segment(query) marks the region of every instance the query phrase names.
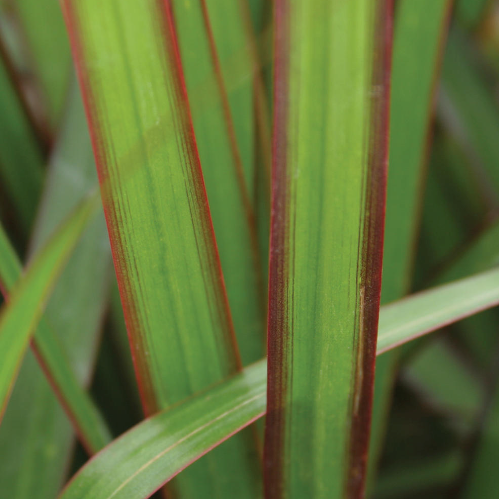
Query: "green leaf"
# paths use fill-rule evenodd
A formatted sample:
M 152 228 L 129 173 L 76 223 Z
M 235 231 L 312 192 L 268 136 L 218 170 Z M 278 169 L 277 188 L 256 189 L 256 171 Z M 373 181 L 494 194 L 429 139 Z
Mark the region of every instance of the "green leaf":
M 446 325 L 490 307 L 499 302 L 499 268 L 433 289 L 419 293 L 408 298 L 383 307 L 383 312 L 380 316 L 380 332 L 378 339 L 378 352 L 382 353 L 411 339 L 435 330 Z M 409 312 L 415 316 L 416 320 L 408 320 Z M 390 335 L 381 333 L 390 329 Z M 394 327 L 395 322 L 400 326 Z
M 10 295 L 8 304 L 4 305 L 0 315 L 0 417 L 3 416 L 8 399 L 14 383 L 24 354 L 29 343 L 30 337 L 42 314 L 44 306 L 62 270 L 96 207 L 96 196 L 93 195 L 76 209 L 73 215 L 63 224 L 29 266 L 24 276 L 14 288 Z
M 55 287 L 32 343 L 42 367 L 29 352 L 24 360 L 0 429 L 0 460 L 10 464 L 0 468 L 0 482 L 6 496 L 18 499 L 36 496 L 52 498 L 60 488 L 73 450 L 75 428 L 89 453 L 95 452 L 109 441 L 109 433 L 84 389 L 92 373 L 96 348 L 106 303 L 111 266 L 108 237 L 103 216 L 101 212 L 86 228 Z M 32 250 L 40 248 L 62 220 L 88 192 L 98 184 L 83 108 L 77 87 L 73 81 L 62 129 L 48 167 L 44 191 L 31 246 Z M 10 274 L 9 289 L 13 287 L 22 269 L 16 258 L 5 258 L 1 259 L 0 270 L 2 281 Z M 35 397 L 25 397 L 27 393 L 36 393 Z M 52 388 L 48 383 L 44 374 L 48 374 Z
M 471 468 L 465 482 L 464 488 L 460 497 L 464 499 L 480 498 L 481 499 L 493 499 L 497 494 L 497 483 L 494 471 L 496 468 L 499 457 L 497 442 L 499 434 L 499 385 L 495 379 L 496 385 L 480 429 L 479 439 L 471 463 Z
M 499 264 L 499 220 L 485 228 L 483 232 L 476 238 L 456 260 L 454 264 L 442 272 L 436 284 L 449 282 L 486 270 Z M 467 347 L 471 357 L 482 370 L 486 370 L 493 361 L 497 338 L 495 333 L 499 316 L 499 310 L 495 309 L 485 313 L 477 315 L 460 323 L 458 327 L 454 329 L 453 334 L 459 337 L 463 345 Z
M 60 9 L 59 2 L 48 0 L 15 0 L 15 9 L 19 25 L 26 40 L 26 44 L 30 54 L 30 58 L 33 65 L 32 69 L 42 92 L 43 103 L 51 126 L 54 130 L 59 123 L 66 100 L 72 71 L 71 64 L 71 54 L 68 39 Z M 48 28 L 51 32 L 48 37 Z
M 264 414 L 266 409 L 266 361 L 262 360 L 220 384 L 146 420 L 109 445 L 80 470 L 61 495 L 61 499 L 78 498 L 102 499 L 107 498 L 147 498 L 163 484 L 214 447 Z M 400 331 L 404 330 L 406 342 L 429 328 L 442 327 L 435 319 L 450 320 L 450 315 L 445 317 L 435 313 L 440 307 L 455 303 L 464 306 L 469 298 L 467 287 L 472 280 L 478 287 L 478 280 L 487 278 L 489 282 L 495 276 L 495 296 L 487 304 L 491 306 L 496 303 L 499 292 L 498 269 L 479 276 L 471 278 L 408 298 L 381 308 L 379 337 L 381 345 L 392 349 L 401 338 Z M 421 302 L 431 296 L 438 305 L 426 308 L 421 312 Z M 455 307 L 456 312 L 451 320 L 459 320 L 461 312 L 460 307 Z M 403 327 L 407 322 L 415 324 L 414 329 Z
M 40 195 L 43 175 L 43 157 L 41 147 L 34 130 L 33 124 L 28 118 L 27 110 L 15 85 L 14 79 L 5 59 L 6 54 L 0 49 L 0 111 L 2 118 L 0 122 L 0 174 L 2 183 L 5 187 L 5 193 L 14 210 L 16 218 L 19 224 L 21 235 L 26 237 L 31 227 Z
M 270 46 L 266 47 L 265 55 L 258 50 L 258 42 L 251 18 L 251 9 L 248 1 L 222 2 L 215 0 L 202 0 L 200 4 L 204 3 L 220 63 L 220 68 L 226 90 L 236 137 L 243 166 L 247 193 L 254 212 L 259 245 L 261 266 L 267 276 L 268 264 L 270 212 L 271 130 L 269 102 L 262 69 L 264 58 L 269 62 Z M 240 343 L 243 362 L 245 359 L 245 352 Z
M 267 497 L 360 497 L 364 486 L 379 301 L 387 140 L 391 2 L 368 0 L 280 1 L 276 2 L 275 118 L 269 309 L 269 390 L 265 448 L 266 490 Z
M 420 462 L 401 465 L 397 463 L 387 470 L 380 478 L 376 485 L 376 490 L 374 495 L 374 499 L 398 499 L 405 497 L 413 496 L 416 492 L 427 497 L 427 491 L 437 486 L 439 490 L 449 486 L 462 468 L 462 458 L 454 453 L 444 455 L 431 458 Z
M 410 280 L 419 226 L 425 165 L 429 151 L 431 118 L 437 78 L 452 2 L 448 0 L 403 0 L 398 2 L 395 19 L 394 40 L 394 50 L 392 66 L 389 171 L 388 177 L 382 291 L 381 303 L 388 303 L 404 296 L 410 289 Z M 374 475 L 383 442 L 395 373 L 399 362 L 399 352 L 394 352 L 377 360 L 369 460 L 371 479 Z
M 429 348 L 422 349 L 404 368 L 402 375 L 405 382 L 415 387 L 425 401 L 454 420 L 454 425 L 457 430 L 468 432 L 474 423 L 483 399 L 484 391 L 480 380 L 471 369 L 467 366 L 444 338 L 438 337 L 432 341 Z
M 450 126 L 461 131 L 460 140 L 472 149 L 477 160 L 475 166 L 478 170 L 480 176 L 484 177 L 497 193 L 499 189 L 499 170 L 497 166 L 499 155 L 499 144 L 496 139 L 499 132 L 499 117 L 497 105 L 481 74 L 476 69 L 476 64 L 473 60 L 471 50 L 460 31 L 456 27 L 451 31 L 445 54 L 442 77 L 443 102 L 447 109 L 446 122 Z
M 244 178 L 243 165 L 239 148 L 241 131 L 236 137 L 231 111 L 234 107 L 229 105 L 236 99 L 238 124 L 253 131 L 252 121 L 248 122 L 251 115 L 240 116 L 241 112 L 250 113 L 253 109 L 252 94 L 244 88 L 229 101 L 226 91 L 221 63 L 218 57 L 208 9 L 214 3 L 201 1 L 190 3 L 180 0 L 174 0 L 172 4 L 182 63 L 185 75 L 188 94 L 191 99 L 193 122 L 216 238 L 230 306 L 239 347 L 244 366 L 264 356 L 265 332 L 265 296 L 258 253 L 258 245 L 253 207 Z M 231 21 L 223 24 L 244 33 L 244 26 L 240 16 L 233 15 L 240 7 L 239 2 L 231 2 L 232 7 L 220 5 L 219 10 L 231 16 Z M 247 72 L 251 78 L 251 58 L 243 52 L 238 59 L 248 67 Z M 196 96 L 204 96 L 202 104 L 196 100 Z M 221 22 L 220 16 L 211 16 Z
M 456 0 L 456 15 L 461 23 L 468 28 L 475 28 L 477 27 L 485 12 L 487 6 L 491 4 L 490 0 Z
M 254 78 L 259 64 L 252 34 L 252 28 L 246 1 L 241 1 L 222 3 L 215 0 L 198 0 L 199 9 L 203 8 L 205 13 L 205 26 L 209 23 L 209 29 L 216 52 L 224 88 L 227 94 L 227 103 L 230 107 L 231 119 L 243 169 L 247 194 L 251 201 L 254 190 L 255 168 L 256 131 L 255 126 Z M 206 28 L 198 34 L 198 41 L 191 33 L 186 36 L 179 32 L 181 53 L 183 39 L 190 42 L 189 47 L 196 47 L 196 54 L 199 55 L 200 45 L 194 43 L 203 39 L 202 35 Z M 189 67 L 184 65 L 188 86 L 189 84 Z M 194 15 L 188 14 L 185 23 L 193 22 Z M 183 9 L 179 8 L 176 12 L 185 17 Z M 205 74 L 209 75 L 215 69 L 210 69 Z M 208 105 L 215 107 L 212 102 Z M 203 45 L 209 45 L 204 41 Z
M 475 357 L 479 360 L 472 369 L 444 342 L 431 342 L 410 361 L 404 369 L 426 398 L 436 406 L 446 408 L 447 412 L 455 411 L 460 414 L 467 431 L 479 411 L 483 395 L 483 386 L 473 377 L 490 363 L 496 344 L 497 309 L 493 309 L 460 322 L 451 332 L 467 349 L 470 354 L 469 359 Z M 470 245 L 455 260 L 447 269 L 443 270 L 435 283 L 440 284 L 483 271 L 499 264 L 499 224 L 497 223 L 487 229 Z M 461 381 L 456 383 L 457 375 Z
M 164 3 L 153 0 L 110 1 L 103 4 L 97 0 L 78 0 L 62 2 L 87 110 L 117 275 L 141 395 L 146 415 L 167 407 L 235 373 L 239 367 L 237 350 L 205 193 L 172 26 L 171 11 Z M 199 493 L 201 487 L 204 497 L 254 497 L 259 486 L 252 434 L 247 433 L 230 440 L 223 449 L 212 453 L 172 484 L 179 496 Z
M 174 408 L 158 414 L 139 424 L 101 452 L 78 473 L 61 495 L 60 499 L 79 498 L 99 499 L 108 498 L 147 498 L 158 488 L 215 446 L 265 413 L 266 381 L 266 361 L 261 360 L 230 379 L 203 394 L 195 396 Z

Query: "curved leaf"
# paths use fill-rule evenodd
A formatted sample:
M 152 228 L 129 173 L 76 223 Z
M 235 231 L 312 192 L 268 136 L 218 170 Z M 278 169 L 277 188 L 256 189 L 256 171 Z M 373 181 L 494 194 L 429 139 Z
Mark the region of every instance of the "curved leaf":
M 102 499 L 106 498 L 123 499 L 146 498 L 190 464 L 235 433 L 263 415 L 265 411 L 266 393 L 266 361 L 262 360 L 204 394 L 195 396 L 178 406 L 154 416 L 141 423 L 112 443 L 87 464 L 73 479 L 61 495 L 61 499 Z
M 107 499 L 114 498 L 139 499 L 148 497 L 163 484 L 214 447 L 264 414 L 266 410 L 266 361 L 262 360 L 247 368 L 227 381 L 141 423 L 113 442 L 84 466 L 63 491 L 60 499 Z M 486 273 L 418 294 L 382 308 L 380 313 L 379 354 L 405 341 L 439 328 L 445 323 L 459 320 L 463 316 L 494 305 L 499 302 L 499 268 Z M 479 290 L 479 298 L 471 297 L 475 310 L 470 305 L 470 296 L 474 290 Z M 482 285 L 488 292 L 480 292 Z
M 264 414 L 266 410 L 266 360 L 261 360 L 223 383 L 141 423 L 109 445 L 80 470 L 62 493 L 61 499 L 75 499 L 146 498 L 191 463 L 198 459 L 211 449 Z M 499 268 L 488 272 L 412 296 L 381 308 L 378 354 L 421 335 L 440 328 L 445 323 L 457 321 L 466 314 L 470 315 L 478 310 L 493 306 L 499 302 Z M 474 302 L 476 308 L 469 306 L 470 300 Z M 478 291 L 478 298 L 472 295 L 473 291 Z
M 499 303 L 499 268 L 436 288 L 413 295 L 405 299 L 383 307 L 380 317 L 377 352 L 380 354 L 427 333 L 491 307 Z

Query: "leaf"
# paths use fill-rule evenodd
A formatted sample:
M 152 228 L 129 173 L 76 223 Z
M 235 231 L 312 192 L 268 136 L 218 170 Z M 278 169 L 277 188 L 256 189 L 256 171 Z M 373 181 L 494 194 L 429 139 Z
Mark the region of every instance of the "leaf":
M 101 452 L 74 477 L 60 497 L 65 499 L 72 498 L 116 498 L 147 497 L 191 463 L 237 431 L 246 426 L 262 415 L 265 410 L 266 382 L 266 361 L 261 360 L 230 379 L 203 394 L 194 396 L 176 407 L 158 414 L 139 424 Z
M 107 498 L 146 498 L 181 471 L 220 443 L 264 414 L 266 409 L 266 363 L 263 359 L 227 380 L 204 392 L 196 395 L 170 409 L 149 418 L 114 441 L 84 466 L 71 481 L 61 495 L 61 499 L 78 498 L 102 499 Z M 479 279 L 497 277 L 499 270 L 494 270 L 480 276 L 471 278 L 408 298 L 382 308 L 380 315 L 380 343 L 393 348 L 399 331 L 403 330 L 406 322 L 419 324 L 421 334 L 431 325 L 435 330 L 442 326 L 436 322 L 438 306 L 434 305 L 421 313 L 421 300 L 431 296 L 439 305 L 455 303 L 461 305 L 466 304 L 469 297 L 467 286 L 473 279 L 477 285 Z M 493 305 L 499 292 L 499 281 L 495 278 L 495 299 L 488 302 L 488 307 Z M 406 342 L 419 333 L 405 328 Z M 456 307 L 458 311 L 452 320 L 459 320 L 461 311 Z
M 477 444 L 471 460 L 468 476 L 466 476 L 464 487 L 460 497 L 464 499 L 475 498 L 480 497 L 480 499 L 492 499 L 496 496 L 497 486 L 494 474 L 499 456 L 497 445 L 497 436 L 499 432 L 499 393 L 496 375 L 495 386 L 487 409 L 483 419 Z
M 430 143 L 430 128 L 436 85 L 452 2 L 448 0 L 403 0 L 398 3 L 395 19 L 394 46 L 391 92 L 390 143 L 390 160 L 387 189 L 382 293 L 381 302 L 386 303 L 402 298 L 410 289 L 410 281 L 419 227 L 424 174 Z M 394 352 L 377 359 L 376 366 L 372 427 L 369 453 L 370 481 L 374 477 L 383 442 L 392 390 L 399 361 L 399 352 Z
M 259 40 L 256 35 L 251 18 L 251 7 L 256 8 L 247 0 L 239 0 L 232 2 L 220 2 L 216 0 L 198 0 L 204 7 L 210 26 L 220 65 L 220 71 L 227 94 L 227 99 L 243 167 L 247 194 L 254 213 L 259 246 L 259 264 L 267 276 L 268 266 L 270 210 L 271 132 L 271 124 L 269 102 L 262 69 L 262 65 L 271 59 L 270 42 L 265 52 L 258 49 Z M 243 362 L 245 359 L 245 352 L 240 343 Z
M 2 183 L 5 187 L 5 194 L 13 207 L 16 219 L 19 225 L 18 229 L 24 237 L 28 234 L 32 224 L 40 194 L 43 175 L 43 158 L 41 146 L 37 138 L 33 124 L 28 118 L 27 110 L 16 87 L 13 72 L 9 67 L 4 50 L 0 46 L 0 107 L 2 115 L 0 122 L 0 174 Z
M 438 490 L 447 490 L 443 488 L 449 486 L 460 471 L 462 466 L 462 459 L 454 453 L 450 453 L 442 456 L 437 456 L 430 459 L 425 459 L 420 462 L 401 465 L 397 463 L 383 473 L 376 484 L 376 492 L 374 497 L 388 499 L 397 499 L 403 497 L 408 497 L 416 492 L 422 494 L 427 494 L 428 490 L 438 487 Z
M 110 435 L 95 407 L 84 389 L 92 373 L 98 338 L 106 303 L 111 266 L 108 237 L 103 216 L 101 212 L 86 228 L 55 287 L 32 344 L 42 367 L 29 352 L 25 357 L 0 429 L 0 461 L 10 464 L 0 467 L 0 481 L 4 495 L 11 497 L 54 497 L 62 484 L 73 449 L 73 425 L 89 453 L 95 452 L 109 441 Z M 67 214 L 97 185 L 97 177 L 81 99 L 74 79 L 61 129 L 48 168 L 44 191 L 31 245 L 32 252 L 40 248 Z M 4 256 L 0 261 L 1 280 L 5 282 L 6 272 L 10 272 L 9 289 L 14 286 L 22 270 L 16 257 L 8 259 Z M 44 372 L 48 374 L 52 387 L 46 380 Z M 27 392 L 37 396 L 26 397 Z
M 172 5 L 182 64 L 185 75 L 188 94 L 192 103 L 192 117 L 216 238 L 230 306 L 243 365 L 256 361 L 264 355 L 265 334 L 265 306 L 262 270 L 258 257 L 258 245 L 253 207 L 245 180 L 238 139 L 235 133 L 230 104 L 224 82 L 224 76 L 217 52 L 208 9 L 212 3 L 201 0 L 191 3 L 173 0 Z M 232 7 L 220 4 L 219 11 L 231 10 L 225 15 L 231 15 L 231 24 L 237 23 L 238 19 L 233 12 L 241 7 L 237 2 L 231 2 Z M 243 87 L 236 97 L 240 107 L 250 97 L 250 102 L 246 102 L 249 112 L 253 109 L 251 96 Z M 238 56 L 239 61 L 250 58 L 244 52 Z M 247 72 L 251 77 L 251 59 L 247 64 Z M 252 131 L 252 123 L 245 123 L 246 127 Z
M 499 156 L 499 145 L 496 139 L 499 129 L 499 117 L 493 96 L 479 72 L 475 70 L 475 65 L 471 58 L 470 49 L 458 28 L 454 27 L 449 36 L 449 42 L 446 49 L 442 77 L 442 92 L 444 113 L 439 113 L 448 125 L 459 134 L 459 140 L 473 150 L 475 161 L 475 169 L 478 169 L 478 176 L 484 178 L 488 188 L 492 186 L 496 193 L 496 200 L 499 189 L 499 171 L 496 166 Z
M 495 303 L 499 304 L 499 268 L 427 291 L 422 292 L 383 308 L 383 312 L 380 316 L 380 331 L 390 330 L 390 335 L 380 333 L 378 340 L 378 352 L 382 353 L 403 343 L 407 342 L 409 338 L 417 337 L 442 327 L 455 321 L 491 307 Z M 408 311 L 417 318 L 412 321 L 408 320 Z M 393 323 L 399 323 L 398 327 L 393 327 Z M 444 298 L 441 302 L 439 296 Z
M 437 337 L 428 348 L 424 348 L 405 365 L 401 376 L 406 383 L 412 385 L 426 403 L 452 418 L 454 429 L 466 435 L 474 423 L 478 413 L 484 394 L 483 387 L 480 380 L 473 371 L 467 366 L 444 338 Z
M 93 195 L 78 207 L 70 218 L 63 224 L 29 266 L 21 281 L 17 284 L 10 295 L 8 304 L 4 305 L 0 314 L 0 418 L 2 417 L 20 366 L 21 360 L 29 344 L 30 336 L 38 323 L 43 312 L 43 308 L 63 268 L 96 207 L 96 196 Z
M 486 270 L 499 264 L 499 221 L 497 221 L 484 229 L 456 260 L 454 264 L 443 271 L 436 284 L 445 283 Z M 458 328 L 454 328 L 453 334 L 457 336 L 470 353 L 470 357 L 483 371 L 487 370 L 493 361 L 497 338 L 496 331 L 499 318 L 499 311 L 497 308 L 482 314 L 480 314 L 460 323 Z
M 481 412 L 485 395 L 483 380 L 494 358 L 497 342 L 497 307 L 477 315 L 474 315 L 456 325 L 449 333 L 469 352 L 466 361 L 452 348 L 448 341 L 432 341 L 417 353 L 404 368 L 403 373 L 404 379 L 410 382 L 434 408 L 449 415 L 454 427 L 466 437 L 476 425 Z M 498 264 L 499 224 L 495 223 L 481 234 L 438 278 L 437 283 L 445 283 L 489 268 Z M 462 451 L 457 449 L 456 454 L 461 455 Z M 492 276 L 495 270 L 488 271 Z
M 456 0 L 456 16 L 463 25 L 469 28 L 475 28 L 477 27 L 485 12 L 487 7 L 491 3 L 487 0 Z
M 71 57 L 69 44 L 59 3 L 51 0 L 16 0 L 14 4 L 14 11 L 17 16 L 19 25 L 26 40 L 26 45 L 29 50 L 32 63 L 32 69 L 40 87 L 44 105 L 52 129 L 56 128 L 60 121 L 70 85 L 71 69 Z M 46 36 L 48 27 L 50 27 L 50 36 Z
M 198 157 L 195 144 L 172 25 L 171 12 L 164 3 L 153 0 L 110 1 L 103 4 L 96 0 L 66 0 L 63 7 L 87 112 L 117 275 L 143 406 L 148 415 L 170 406 L 236 372 L 239 366 L 238 356 Z M 257 493 L 259 483 L 252 436 L 244 434 L 230 441 L 222 450 L 214 452 L 182 476 L 182 481 L 171 484 L 180 497 L 202 486 L 204 497 L 251 497 Z
M 360 497 L 363 491 L 369 430 L 380 283 L 387 143 L 391 1 L 280 1 L 276 3 L 275 113 L 269 309 L 269 367 L 268 408 L 264 456 L 266 496 L 270 498 L 321 497 Z

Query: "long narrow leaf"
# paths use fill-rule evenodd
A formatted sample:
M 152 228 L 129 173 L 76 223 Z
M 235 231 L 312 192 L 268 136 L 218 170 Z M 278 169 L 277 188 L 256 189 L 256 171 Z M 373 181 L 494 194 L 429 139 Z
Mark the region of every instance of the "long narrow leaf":
M 0 315 L 0 417 L 3 416 L 7 402 L 18 372 L 22 358 L 29 343 L 30 338 L 43 312 L 43 307 L 48 298 L 63 268 L 96 207 L 96 198 L 94 194 L 81 205 L 48 242 L 44 249 L 33 261 L 25 275 L 11 293 L 9 302 L 5 305 Z
M 33 222 L 36 208 L 40 196 L 43 173 L 43 158 L 41 146 L 37 138 L 32 122 L 28 119 L 27 110 L 23 103 L 20 95 L 16 90 L 13 75 L 6 60 L 6 55 L 0 45 L 0 112 L 2 116 L 0 123 L 0 177 L 10 202 L 14 209 L 16 218 L 21 228 L 22 235 L 26 237 Z
M 109 242 L 102 211 L 89 225 L 80 239 L 53 292 L 32 344 L 41 366 L 29 352 L 24 360 L 0 429 L 0 461 L 10 464 L 0 467 L 0 481 L 4 495 L 18 499 L 39 495 L 53 498 L 62 485 L 73 449 L 75 430 L 87 451 L 92 454 L 105 445 L 110 436 L 99 414 L 84 390 L 90 379 L 107 299 L 108 287 L 112 269 Z M 31 243 L 31 252 L 37 251 L 62 221 L 98 182 L 83 107 L 75 79 L 73 83 L 60 134 L 50 157 L 41 205 L 39 210 Z M 4 282 L 5 272 L 11 270 L 9 289 L 14 286 L 20 273 L 19 263 L 14 259 L 2 259 L 0 266 L 1 277 Z M 36 393 L 36 397 L 26 397 L 25 393 Z M 36 432 L 39 436 L 34 440 L 31 432 Z M 46 453 L 47 448 L 53 449 L 54 453 Z M 48 374 L 49 384 L 43 372 Z
M 266 361 L 262 360 L 247 368 L 243 372 L 207 391 L 193 397 L 174 408 L 156 415 L 141 423 L 112 443 L 81 469 L 62 494 L 61 499 L 143 498 L 147 497 L 191 463 L 266 412 Z M 478 306 L 493 306 L 499 294 L 498 269 L 480 276 L 471 278 L 408 298 L 381 309 L 380 319 L 379 342 L 383 349 L 395 347 L 405 333 L 405 342 L 431 329 L 438 329 L 443 322 L 451 319 L 438 313 L 441 308 L 450 310 L 455 304 L 453 320 L 458 320 L 469 299 L 468 285 L 478 287 L 480 279 L 495 286 L 495 294 Z M 431 307 L 422 309 L 421 302 L 431 302 Z M 403 328 L 407 322 L 414 324 L 414 328 Z
M 38 355 L 43 368 L 60 398 L 60 402 L 67 411 L 69 417 L 74 423 L 83 441 L 92 453 L 96 452 L 110 441 L 110 435 L 97 410 L 86 393 L 81 387 L 68 361 L 60 341 L 51 330 L 46 321 L 42 320 L 34 336 L 34 349 Z M 8 291 L 15 288 L 16 283 L 21 276 L 22 267 L 4 232 L 0 229 L 0 279 L 2 290 L 6 290 L 6 298 Z M 4 424 L 0 428 L 1 433 L 8 430 Z M 4 479 L 4 488 L 7 486 Z M 43 375 L 39 371 L 38 376 Z M 17 446 L 21 442 L 17 440 Z M 25 404 L 22 409 L 26 410 Z
M 254 213 L 244 176 L 242 161 L 222 72 L 211 27 L 207 4 L 204 0 L 198 0 L 192 4 L 183 1 L 173 0 L 172 4 L 181 57 L 189 96 L 191 96 L 193 122 L 216 238 L 230 306 L 243 365 L 259 360 L 264 355 L 265 306 L 262 270 L 258 260 L 258 245 Z M 196 103 L 196 96 L 204 95 L 211 86 L 213 90 L 202 103 Z M 245 99 L 238 97 L 240 104 Z
M 169 6 L 155 0 L 108 1 L 104 4 L 97 0 L 65 0 L 63 6 L 87 111 L 121 296 L 145 413 L 150 414 L 167 407 L 235 372 L 239 365 L 231 320 L 192 128 Z M 247 497 L 255 494 L 259 484 L 251 450 L 253 443 L 249 435 L 242 435 L 230 441 L 222 451 L 212 453 L 173 485 L 180 496 L 203 485 L 205 497 Z
M 437 288 L 414 295 L 406 299 L 384 307 L 383 312 L 380 316 L 380 333 L 378 340 L 378 353 L 382 353 L 403 343 L 407 342 L 409 338 L 414 338 L 432 331 L 438 327 L 442 327 L 455 321 L 491 307 L 495 302 L 499 303 L 498 285 L 499 281 L 499 268 Z M 416 320 L 409 320 L 409 311 L 416 316 Z M 443 303 L 438 300 L 439 296 L 445 297 Z M 399 327 L 393 327 L 394 322 L 399 323 Z M 390 334 L 381 332 L 390 330 Z M 467 300 L 461 299 L 467 295 Z
M 65 29 L 64 22 L 58 2 L 50 0 L 16 0 L 13 4 L 13 9 L 18 18 L 18 23 L 26 40 L 26 45 L 30 55 L 34 75 L 41 89 L 43 104 L 51 126 L 54 130 L 62 116 L 63 106 L 66 101 L 72 71 L 71 64 L 71 56 L 68 38 Z
M 387 303 L 402 298 L 410 289 L 410 277 L 414 259 L 419 224 L 425 164 L 428 156 L 430 122 L 438 73 L 452 0 L 403 0 L 398 3 L 394 24 L 394 48 L 391 91 L 390 158 L 387 191 L 383 276 L 381 302 Z M 375 388 L 369 462 L 371 479 L 374 475 L 384 436 L 392 388 L 399 359 L 398 351 L 377 360 L 376 365 Z
M 270 268 L 269 341 L 269 384 L 265 450 L 265 485 L 267 498 L 340 497 L 361 497 L 364 485 L 370 418 L 381 271 L 387 141 L 391 3 L 383 1 L 279 0 L 276 4 L 276 49 L 274 157 Z
M 477 392 L 484 392 L 477 382 L 472 380 L 466 383 L 461 383 L 461 390 L 449 390 L 448 386 L 453 384 L 453 375 L 448 374 L 451 370 L 457 371 L 461 368 L 460 378 L 469 377 L 470 369 L 455 353 L 449 350 L 445 351 L 446 344 L 442 342 L 436 343 L 432 342 L 416 355 L 404 369 L 426 398 L 430 400 L 440 407 L 456 408 L 464 405 L 465 409 L 459 412 L 464 417 L 467 428 L 480 409 L 480 397 L 476 398 Z M 499 262 L 499 223 L 495 223 L 481 234 L 449 267 L 441 273 L 435 284 L 442 284 L 495 267 Z M 481 369 L 488 364 L 497 341 L 496 329 L 497 321 L 497 309 L 477 315 L 459 323 L 452 332 L 469 350 L 471 359 L 475 357 L 480 360 Z M 472 411 L 470 408 L 471 402 L 475 403 Z
M 402 380 L 414 389 L 425 402 L 440 412 L 447 415 L 455 421 L 454 427 L 460 432 L 467 433 L 474 425 L 484 397 L 484 388 L 478 376 L 463 362 L 458 353 L 453 350 L 445 339 L 436 337 L 428 348 L 424 348 L 405 365 L 401 375 Z
M 496 497 L 497 493 L 497 485 L 495 473 L 499 456 L 497 441 L 499 433 L 499 384 L 496 384 L 489 406 L 484 418 L 473 460 L 465 484 L 463 491 L 460 497 L 464 499 L 472 499 L 476 498 L 485 499 L 492 499 Z
M 95 499 L 112 498 L 146 498 L 189 465 L 217 445 L 264 414 L 266 398 L 266 361 L 262 360 L 204 394 L 195 396 L 177 407 L 154 416 L 135 427 L 96 456 L 70 483 L 65 491 L 61 494 L 61 498 Z
M 475 167 L 481 170 L 480 175 L 485 176 L 497 192 L 499 188 L 499 170 L 497 166 L 499 155 L 499 145 L 496 139 L 499 129 L 499 116 L 494 98 L 480 74 L 475 69 L 474 62 L 471 57 L 470 50 L 462 34 L 458 29 L 454 28 L 450 33 L 445 55 L 442 76 L 442 89 L 444 98 L 451 104 L 452 110 L 446 121 L 451 121 L 450 126 L 459 127 L 463 132 L 478 161 Z

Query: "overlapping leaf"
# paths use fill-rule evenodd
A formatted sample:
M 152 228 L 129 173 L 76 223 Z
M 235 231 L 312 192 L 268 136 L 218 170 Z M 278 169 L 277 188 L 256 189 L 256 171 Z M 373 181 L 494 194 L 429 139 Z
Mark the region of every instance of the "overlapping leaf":
M 146 498 L 191 463 L 266 412 L 266 361 L 262 360 L 225 382 L 141 423 L 104 449 L 79 472 L 61 495 L 61 499 Z M 466 313 L 471 314 L 482 308 L 492 306 L 499 301 L 499 270 L 495 269 L 479 276 L 466 279 L 410 297 L 381 309 L 379 337 L 380 347 L 378 354 L 387 349 L 396 347 L 398 343 L 437 329 L 445 323 L 458 320 Z M 469 303 L 469 289 L 479 289 L 480 296 L 476 301 L 474 310 Z M 489 293 L 485 293 L 481 287 L 484 282 L 488 288 Z

